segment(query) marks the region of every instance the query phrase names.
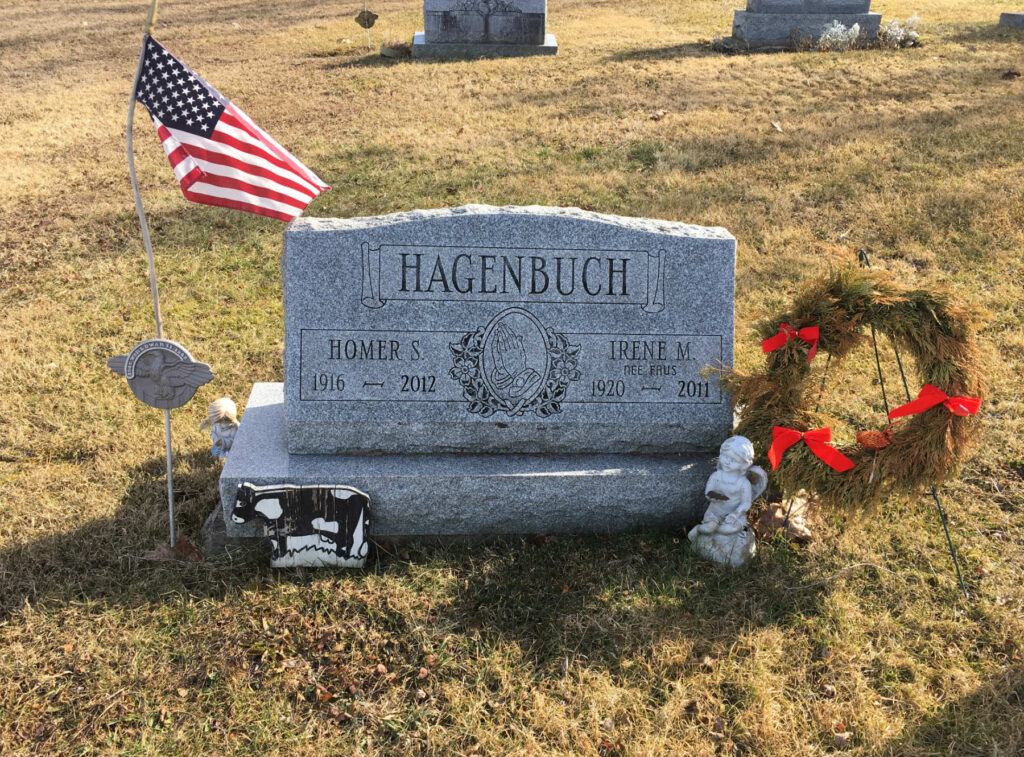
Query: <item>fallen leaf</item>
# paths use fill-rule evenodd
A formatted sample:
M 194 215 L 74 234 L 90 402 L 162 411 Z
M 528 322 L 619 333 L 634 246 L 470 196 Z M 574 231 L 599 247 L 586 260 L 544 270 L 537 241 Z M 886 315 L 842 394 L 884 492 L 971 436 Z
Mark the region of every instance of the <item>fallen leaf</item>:
M 178 688 L 177 691 L 178 696 L 183 698 L 188 696 L 188 690 L 185 688 Z
M 388 674 L 388 669 L 382 662 L 376 666 L 376 672 L 381 675 Z
M 562 591 L 563 595 L 568 593 L 569 592 L 569 588 L 568 584 L 563 584 Z
M 181 535 L 173 546 L 163 543 L 142 555 L 142 559 L 151 561 L 172 562 L 201 562 L 204 558 L 202 551 L 186 538 Z

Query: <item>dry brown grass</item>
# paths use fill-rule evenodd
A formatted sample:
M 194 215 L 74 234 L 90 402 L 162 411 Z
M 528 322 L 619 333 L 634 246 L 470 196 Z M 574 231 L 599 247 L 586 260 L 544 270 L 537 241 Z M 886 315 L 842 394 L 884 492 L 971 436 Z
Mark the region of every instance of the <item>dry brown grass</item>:
M 818 541 L 807 549 L 768 544 L 753 569 L 735 574 L 693 560 L 677 534 L 651 534 L 476 546 L 409 545 L 362 574 L 271 572 L 255 562 L 168 566 L 137 559 L 165 534 L 160 415 L 135 402 L 103 362 L 152 332 L 145 271 L 123 158 L 123 117 L 145 9 L 122 1 L 0 2 L 0 727 L 0 753 L 667 754 L 816 754 L 832 750 L 834 732 L 850 730 L 850 754 L 1006 755 L 1024 752 L 1024 586 L 1024 424 L 1020 423 L 1024 282 L 1024 83 L 999 77 L 1024 65 L 1024 37 L 993 26 L 1013 2 L 874 2 L 887 15 L 922 14 L 927 46 L 913 51 L 721 57 L 699 43 L 728 32 L 733 4 L 724 0 L 643 3 L 551 1 L 551 24 L 563 49 L 557 58 L 431 64 L 383 61 L 364 50 L 354 2 L 164 2 L 156 35 L 334 185 L 309 214 L 350 216 L 469 202 L 564 205 L 725 226 L 739 239 L 737 353 L 740 369 L 761 360 L 751 324 L 778 307 L 797 282 L 827 265 L 833 245 L 866 247 L 878 264 L 913 282 L 940 278 L 991 315 L 982 335 L 991 390 L 983 444 L 958 482 L 943 489 L 973 600 L 960 599 L 936 517 L 926 501 L 890 502 L 876 520 L 817 524 Z M 207 402 L 224 393 L 243 400 L 252 382 L 281 377 L 280 224 L 183 202 L 152 130 L 138 118 L 139 171 L 154 231 L 168 334 L 214 365 L 217 380 L 174 417 L 182 530 L 193 538 L 215 502 L 217 473 L 197 425 Z M 829 402 L 843 424 L 875 416 L 881 406 L 865 354 L 830 381 Z M 370 3 L 381 16 L 373 38 L 408 37 L 419 26 L 416 0 Z

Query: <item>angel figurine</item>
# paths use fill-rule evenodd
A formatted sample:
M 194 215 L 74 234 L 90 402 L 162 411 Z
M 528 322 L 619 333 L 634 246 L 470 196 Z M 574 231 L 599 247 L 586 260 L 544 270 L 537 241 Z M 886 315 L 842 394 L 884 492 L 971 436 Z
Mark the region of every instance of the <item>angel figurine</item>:
M 231 448 L 239 425 L 237 418 L 237 408 L 234 402 L 229 398 L 221 398 L 216 400 L 209 406 L 207 416 L 200 425 L 200 429 L 210 428 L 211 443 L 211 454 L 218 459 L 224 459 Z
M 762 494 L 767 485 L 767 474 L 761 467 L 753 465 L 754 451 L 751 442 L 743 436 L 732 436 L 721 445 L 717 468 L 706 483 L 705 494 L 709 503 L 702 521 L 687 534 L 697 553 L 712 560 L 739 567 L 747 563 L 756 551 L 756 539 L 747 522 L 747 515 L 755 499 Z

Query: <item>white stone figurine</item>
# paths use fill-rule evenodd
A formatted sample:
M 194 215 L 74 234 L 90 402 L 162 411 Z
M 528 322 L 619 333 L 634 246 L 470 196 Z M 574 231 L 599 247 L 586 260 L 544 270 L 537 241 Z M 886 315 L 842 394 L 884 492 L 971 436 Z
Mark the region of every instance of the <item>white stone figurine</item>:
M 709 502 L 703 521 L 688 533 L 688 539 L 700 556 L 738 568 L 745 565 L 756 553 L 756 539 L 747 522 L 747 514 L 753 502 L 767 487 L 767 475 L 762 468 L 753 465 L 754 451 L 751 442 L 743 436 L 732 436 L 721 445 L 717 469 L 710 477 L 705 488 L 705 495 Z
M 200 425 L 201 429 L 210 427 L 211 447 L 211 454 L 218 459 L 224 459 L 230 450 L 239 426 L 237 418 L 237 408 L 234 402 L 228 398 L 220 398 L 210 404 L 206 418 Z

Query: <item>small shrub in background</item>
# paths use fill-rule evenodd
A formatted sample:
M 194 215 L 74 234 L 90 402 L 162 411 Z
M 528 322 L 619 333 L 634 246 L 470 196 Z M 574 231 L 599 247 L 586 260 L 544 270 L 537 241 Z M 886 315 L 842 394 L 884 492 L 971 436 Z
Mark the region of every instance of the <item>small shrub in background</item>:
M 817 50 L 824 52 L 843 52 L 852 49 L 857 43 L 860 37 L 860 28 L 858 23 L 848 28 L 838 20 L 834 20 L 831 26 L 824 31 L 817 43 Z
M 880 47 L 890 49 L 901 49 L 915 47 L 921 45 L 919 28 L 921 21 L 916 13 L 904 22 L 895 19 L 891 19 L 880 27 L 878 37 Z

